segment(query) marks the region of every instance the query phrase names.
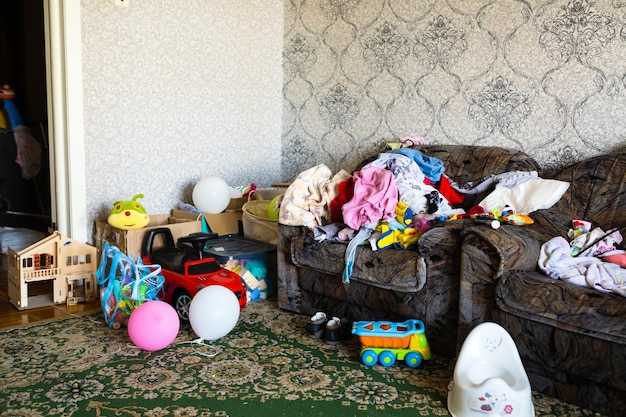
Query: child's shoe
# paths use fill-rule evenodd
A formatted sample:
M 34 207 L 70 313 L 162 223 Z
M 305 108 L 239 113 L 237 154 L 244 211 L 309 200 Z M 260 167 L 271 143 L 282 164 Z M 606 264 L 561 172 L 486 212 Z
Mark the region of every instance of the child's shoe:
M 344 340 L 350 335 L 350 329 L 342 323 L 341 319 L 334 317 L 326 323 L 325 339 L 326 343 L 331 345 L 335 345 L 339 344 Z
M 320 339 L 324 337 L 324 331 L 326 319 L 326 314 L 322 312 L 318 312 L 312 317 L 307 325 L 307 330 L 310 336 L 316 339 Z

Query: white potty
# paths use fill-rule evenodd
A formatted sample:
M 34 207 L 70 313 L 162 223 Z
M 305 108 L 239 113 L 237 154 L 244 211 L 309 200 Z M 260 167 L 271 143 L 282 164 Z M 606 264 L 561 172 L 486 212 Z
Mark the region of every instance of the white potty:
M 534 408 L 532 400 L 530 384 L 514 341 L 506 330 L 496 323 L 486 322 L 475 327 L 465 340 L 458 357 L 448 395 L 448 409 L 453 417 L 497 416 L 508 417 L 534 417 Z

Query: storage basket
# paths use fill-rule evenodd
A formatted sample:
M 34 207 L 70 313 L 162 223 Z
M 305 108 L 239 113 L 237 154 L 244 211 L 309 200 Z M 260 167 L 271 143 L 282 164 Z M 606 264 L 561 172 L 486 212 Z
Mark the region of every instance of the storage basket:
M 248 238 L 264 241 L 276 245 L 278 238 L 278 221 L 270 219 L 268 213 L 268 208 L 272 201 L 268 200 L 251 200 L 243 204 L 242 211 L 242 220 L 244 236 Z

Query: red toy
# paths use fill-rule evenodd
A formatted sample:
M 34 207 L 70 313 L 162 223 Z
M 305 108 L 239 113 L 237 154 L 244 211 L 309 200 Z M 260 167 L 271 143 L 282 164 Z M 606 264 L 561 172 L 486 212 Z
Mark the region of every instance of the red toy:
M 158 228 L 148 231 L 142 249 L 143 262 L 147 264 L 157 264 L 161 266 L 163 276 L 165 280 L 163 287 L 163 300 L 171 304 L 183 321 L 189 321 L 189 307 L 193 298 L 202 288 L 212 285 L 220 285 L 229 289 L 237 296 L 241 310 L 245 307 L 247 302 L 246 291 L 239 275 L 222 267 L 214 258 L 203 258 L 202 251 L 198 250 L 196 256 L 183 248 L 176 247 L 171 232 L 168 228 Z M 205 242 L 215 236 L 215 234 L 197 233 L 179 239 L 179 244 L 184 242 L 192 244 L 193 248 L 202 248 Z M 153 242 L 160 235 L 165 241 L 165 247 L 153 250 Z

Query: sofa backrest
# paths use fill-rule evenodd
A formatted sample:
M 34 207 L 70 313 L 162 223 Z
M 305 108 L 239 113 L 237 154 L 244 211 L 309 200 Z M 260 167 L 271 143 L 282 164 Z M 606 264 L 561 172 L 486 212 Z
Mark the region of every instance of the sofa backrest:
M 622 235 L 626 235 L 626 152 L 622 150 L 616 153 L 607 155 L 600 155 L 576 162 L 560 170 L 551 176 L 551 178 L 571 183 L 569 189 L 550 211 L 566 213 L 573 219 L 588 220 L 605 230 L 616 228 L 620 229 Z
M 427 155 L 440 159 L 445 167 L 445 173 L 448 177 L 459 185 L 471 183 L 477 184 L 493 175 L 514 171 L 539 171 L 540 167 L 534 158 L 523 152 L 515 149 L 491 146 L 455 145 L 422 145 L 414 148 Z M 488 192 L 466 198 L 466 202 L 462 205 L 466 208 L 471 206 L 476 202 L 481 201 Z

